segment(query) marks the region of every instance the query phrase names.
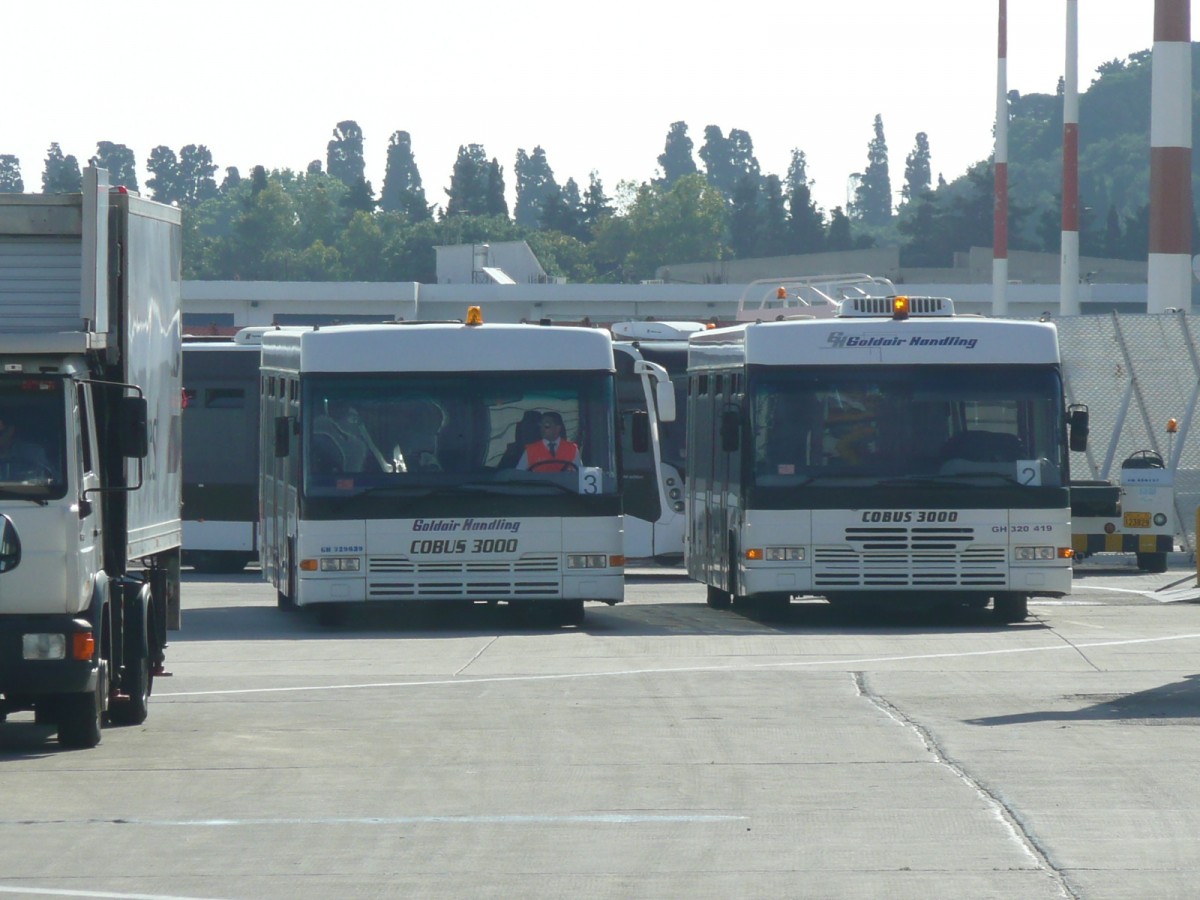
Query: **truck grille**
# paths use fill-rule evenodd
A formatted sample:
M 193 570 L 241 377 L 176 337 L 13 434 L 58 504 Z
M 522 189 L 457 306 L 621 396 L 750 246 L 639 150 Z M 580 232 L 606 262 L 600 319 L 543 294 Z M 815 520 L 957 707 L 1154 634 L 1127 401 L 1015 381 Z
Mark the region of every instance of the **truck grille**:
M 916 588 L 929 587 L 973 589 L 1002 588 L 1006 585 L 1007 551 L 1002 545 L 974 545 L 974 529 L 967 527 L 939 526 L 919 527 L 888 526 L 884 527 L 852 527 L 845 530 L 845 545 L 814 547 L 814 585 L 818 588 Z
M 450 599 L 496 600 L 542 597 L 558 598 L 562 593 L 558 556 L 550 554 L 524 557 L 514 560 L 413 560 L 406 557 L 371 557 L 368 561 L 367 600 Z

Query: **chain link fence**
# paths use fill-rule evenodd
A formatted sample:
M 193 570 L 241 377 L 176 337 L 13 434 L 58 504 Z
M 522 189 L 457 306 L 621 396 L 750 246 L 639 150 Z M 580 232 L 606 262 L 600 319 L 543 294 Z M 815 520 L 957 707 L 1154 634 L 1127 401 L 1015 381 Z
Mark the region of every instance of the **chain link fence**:
M 1200 355 L 1197 350 L 1196 329 L 1186 313 L 1088 315 L 1056 317 L 1068 403 L 1085 404 L 1090 410 L 1090 445 L 1085 453 L 1072 453 L 1072 477 L 1078 479 L 1118 479 L 1121 461 L 1138 451 L 1149 450 L 1159 453 L 1175 476 L 1175 505 L 1181 533 L 1178 538 L 1179 548 L 1194 554 L 1196 546 L 1196 511 L 1200 503 L 1200 436 L 1193 427 L 1200 382 Z M 1177 432 L 1168 432 L 1168 421 L 1177 421 Z

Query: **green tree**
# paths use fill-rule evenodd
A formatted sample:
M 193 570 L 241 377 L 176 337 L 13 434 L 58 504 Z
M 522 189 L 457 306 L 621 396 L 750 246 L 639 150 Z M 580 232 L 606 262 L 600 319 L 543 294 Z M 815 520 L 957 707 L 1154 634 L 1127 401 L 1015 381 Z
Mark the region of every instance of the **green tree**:
M 487 198 L 485 214 L 489 216 L 508 216 L 508 207 L 505 195 L 505 185 L 503 169 L 499 164 L 497 159 L 493 158 L 488 166 Z
M 516 179 L 516 200 L 513 211 L 513 218 L 517 225 L 530 228 L 537 228 L 541 222 L 545 205 L 551 195 L 560 193 L 559 188 L 542 146 L 535 146 L 532 155 L 527 155 L 524 149 L 518 149 L 514 169 L 514 175 Z
M 678 121 L 671 124 L 666 138 L 663 153 L 657 156 L 662 175 L 661 181 L 664 186 L 669 187 L 679 179 L 697 173 L 697 167 L 692 156 L 693 142 L 687 133 L 688 129 L 686 122 Z
M 828 250 L 835 251 L 849 250 L 855 248 L 851 232 L 850 221 L 840 206 L 834 208 L 831 213 L 829 225 L 825 243 Z
M 205 145 L 188 144 L 181 149 L 178 161 L 178 181 L 181 203 L 190 207 L 216 196 L 219 191 L 214 177 L 217 167 L 212 161 L 212 154 Z
M 42 177 L 42 192 L 46 194 L 75 193 L 81 191 L 82 181 L 80 168 L 76 157 L 72 155 L 64 156 L 58 143 L 54 141 L 49 148 Z
M 469 215 L 476 216 L 487 215 L 490 196 L 489 192 L 491 169 L 482 145 L 471 144 L 464 146 L 460 145 L 452 173 L 450 186 L 446 191 L 448 200 L 445 211 L 445 216 Z
M 136 158 L 134 152 L 124 144 L 118 144 L 106 141 L 100 141 L 97 145 L 95 160 L 97 166 L 108 171 L 111 185 L 122 185 L 135 192 L 139 190 L 136 169 Z
M 583 196 L 581 210 L 583 227 L 588 236 L 592 235 L 597 225 L 604 219 L 612 215 L 613 208 L 609 199 L 606 195 L 602 182 L 597 171 L 593 170 L 589 175 L 589 185 Z
M 757 255 L 763 225 L 758 183 L 751 175 L 743 175 L 733 188 L 733 195 L 729 205 L 729 221 L 730 247 L 737 258 L 749 258 Z M 712 187 L 720 193 L 714 184 Z
M 718 126 L 710 125 L 705 128 L 705 142 L 698 153 L 706 164 L 706 177 L 731 204 L 743 180 L 750 177 L 758 188 L 761 177 L 760 166 L 754 154 L 752 138 L 742 129 L 731 129 L 727 138 Z
M 24 184 L 21 176 L 19 158 L 10 154 L 0 155 L 0 193 L 24 193 Z
M 332 138 L 327 145 L 327 159 L 326 166 L 328 174 L 342 181 L 350 189 L 345 198 L 348 217 L 357 211 L 371 211 L 374 207 L 373 191 L 370 183 L 365 177 L 364 142 L 362 130 L 354 120 L 344 120 L 335 127 Z
M 397 131 L 390 135 L 385 174 L 380 200 L 380 208 L 385 211 L 402 213 L 412 222 L 422 221 L 432 217 L 432 207 L 427 203 L 421 177 L 413 155 L 410 134 L 405 131 Z
M 872 226 L 885 226 L 891 221 L 892 213 L 891 189 L 888 168 L 888 154 L 881 115 L 877 114 L 874 121 L 874 136 L 868 147 L 868 163 L 856 190 L 850 215 L 866 224 Z
M 160 145 L 153 148 L 146 164 L 150 176 L 147 180 L 147 187 L 151 190 L 151 199 L 168 204 L 180 204 L 183 200 L 183 189 L 177 156 L 172 149 L 164 145 Z
M 930 160 L 930 152 L 927 134 L 922 131 L 916 135 L 914 148 L 906 158 L 905 177 L 902 193 L 903 201 L 908 202 L 925 194 L 930 190 L 932 178 Z
M 820 252 L 825 247 L 825 216 L 817 207 L 811 196 L 811 182 L 807 175 L 807 163 L 805 153 L 793 148 L 786 178 L 788 211 L 786 252 L 802 254 Z
M 543 229 L 554 230 L 580 241 L 584 240 L 588 233 L 583 221 L 582 203 L 578 187 L 573 178 L 569 178 L 561 190 L 557 189 L 547 197 L 542 210 L 540 225 Z
M 240 173 L 237 167 L 227 167 L 225 170 L 225 175 L 220 186 L 220 193 L 228 193 L 237 189 L 242 181 Z
M 784 197 L 782 180 L 777 175 L 769 174 L 763 180 L 761 195 L 761 218 L 759 238 L 755 256 L 766 257 L 784 255 L 788 253 L 789 241 L 787 210 Z
M 725 203 L 719 192 L 710 186 L 703 175 L 693 174 L 679 179 L 669 188 L 657 183 L 638 186 L 624 221 L 627 231 L 618 237 L 626 243 L 618 263 L 625 281 L 653 278 L 657 267 L 671 263 L 721 259 L 727 255 L 723 240 L 725 229 Z M 610 218 L 601 225 L 601 232 L 614 223 L 616 218 Z M 596 242 L 603 244 L 608 236 L 597 234 Z

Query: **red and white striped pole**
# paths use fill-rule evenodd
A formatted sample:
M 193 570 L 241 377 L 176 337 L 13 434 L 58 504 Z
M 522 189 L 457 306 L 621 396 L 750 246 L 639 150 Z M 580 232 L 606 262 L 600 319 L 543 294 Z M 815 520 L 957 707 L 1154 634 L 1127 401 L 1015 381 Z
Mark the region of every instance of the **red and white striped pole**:
M 1063 120 L 1062 169 L 1063 173 L 1060 284 L 1060 315 L 1076 315 L 1080 313 L 1078 294 L 1079 280 L 1079 190 L 1078 167 L 1078 11 L 1077 0 L 1066 0 L 1067 9 Z
M 1006 0 L 999 0 L 997 90 L 997 100 L 995 126 L 994 177 L 993 268 L 993 286 L 992 315 L 1003 316 L 1007 313 L 1008 255 L 1007 236 L 1007 217 L 1008 115 L 1006 61 L 1007 51 L 1007 23 Z
M 1192 128 L 1192 87 L 1190 45 L 1190 0 L 1155 0 L 1154 37 L 1152 60 L 1150 208 L 1147 313 L 1162 312 L 1172 307 L 1190 311 L 1191 290 L 1192 194 L 1191 186 Z

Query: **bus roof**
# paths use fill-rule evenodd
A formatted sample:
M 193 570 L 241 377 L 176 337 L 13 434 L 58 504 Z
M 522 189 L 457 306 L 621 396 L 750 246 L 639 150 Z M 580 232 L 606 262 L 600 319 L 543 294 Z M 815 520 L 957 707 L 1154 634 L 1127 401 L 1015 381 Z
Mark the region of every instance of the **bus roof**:
M 317 329 L 272 331 L 262 335 L 263 366 L 307 372 L 460 372 L 597 370 L 614 371 L 612 340 L 607 331 L 594 328 L 530 325 L 488 324 L 473 326 L 455 323 L 398 323 L 392 324 L 328 326 Z
M 1053 364 L 1059 362 L 1057 332 L 1053 323 L 971 317 L 913 318 L 903 320 L 854 318 L 791 320 L 747 324 L 697 333 L 689 339 L 689 369 L 745 364 L 780 365 L 820 365 Z

